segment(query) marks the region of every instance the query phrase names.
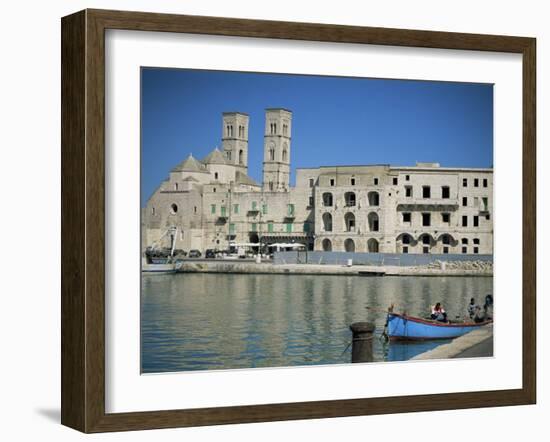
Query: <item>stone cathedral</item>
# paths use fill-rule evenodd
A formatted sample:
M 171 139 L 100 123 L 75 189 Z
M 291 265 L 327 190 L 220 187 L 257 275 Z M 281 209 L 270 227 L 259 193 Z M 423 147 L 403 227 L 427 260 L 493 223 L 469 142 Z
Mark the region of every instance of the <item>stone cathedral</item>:
M 263 182 L 258 183 L 248 176 L 249 115 L 238 112 L 222 113 L 222 150 L 216 149 L 200 160 L 190 155 L 173 168 L 142 209 L 142 248 L 158 243 L 168 229 L 176 227 L 176 248 L 186 250 L 227 249 L 231 243 L 300 243 L 310 250 L 358 252 L 480 254 L 491 254 L 493 250 L 493 169 L 440 167 L 439 163 L 418 163 L 412 166 L 370 165 L 338 165 L 295 169 L 295 186 L 290 183 L 292 140 L 292 111 L 280 108 L 267 108 L 265 112 L 265 123 L 263 149 Z

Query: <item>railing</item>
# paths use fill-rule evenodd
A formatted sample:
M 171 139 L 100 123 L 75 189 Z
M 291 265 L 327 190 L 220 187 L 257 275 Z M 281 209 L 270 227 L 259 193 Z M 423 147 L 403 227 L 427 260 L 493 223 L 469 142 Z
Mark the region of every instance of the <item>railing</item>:
M 413 198 L 401 197 L 397 199 L 397 204 L 410 205 L 416 206 L 429 205 L 436 205 L 457 206 L 458 208 L 459 203 L 458 199 L 452 198 L 421 198 L 417 197 Z

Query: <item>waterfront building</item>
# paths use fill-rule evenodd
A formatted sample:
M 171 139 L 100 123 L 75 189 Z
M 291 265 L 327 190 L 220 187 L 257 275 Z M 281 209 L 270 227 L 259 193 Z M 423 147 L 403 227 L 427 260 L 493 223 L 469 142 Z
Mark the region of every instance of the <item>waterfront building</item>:
M 413 166 L 372 165 L 328 166 L 296 169 L 295 186 L 290 186 L 292 112 L 286 109 L 266 109 L 263 154 L 263 183 L 258 183 L 248 176 L 248 115 L 240 112 L 227 112 L 222 115 L 222 149 L 215 149 L 200 161 L 191 155 L 173 168 L 148 201 L 142 215 L 142 248 L 159 242 L 168 229 L 177 227 L 176 248 L 186 250 L 227 249 L 231 243 L 255 243 L 268 244 L 286 242 L 302 243 L 310 250 L 388 253 L 493 254 L 493 168 L 464 168 L 442 167 L 437 163 L 418 163 Z

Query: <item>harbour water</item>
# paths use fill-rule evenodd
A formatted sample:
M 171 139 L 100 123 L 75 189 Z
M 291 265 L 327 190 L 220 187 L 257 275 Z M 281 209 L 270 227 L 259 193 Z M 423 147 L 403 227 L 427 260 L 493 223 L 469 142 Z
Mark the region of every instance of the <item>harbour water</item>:
M 373 277 L 309 275 L 215 274 L 197 273 L 196 274 L 142 275 L 141 324 L 142 373 L 153 373 L 198 370 L 293 366 L 320 364 L 341 364 L 350 362 L 350 352 L 346 348 L 351 340 L 350 323 L 368 320 L 376 324 L 378 336 L 381 332 L 386 318 L 383 310 L 393 303 L 401 311 L 420 316 L 426 315 L 431 305 L 441 301 L 450 317 L 464 316 L 471 296 L 481 303 L 485 295 L 493 292 L 493 277 Z M 386 343 L 377 336 L 374 340 L 374 361 L 404 361 L 445 342 L 401 343 Z

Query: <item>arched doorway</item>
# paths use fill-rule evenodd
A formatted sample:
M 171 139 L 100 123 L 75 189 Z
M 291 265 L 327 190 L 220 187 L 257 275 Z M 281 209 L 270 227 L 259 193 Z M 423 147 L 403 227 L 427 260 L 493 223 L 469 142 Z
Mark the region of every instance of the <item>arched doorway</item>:
M 403 233 L 398 235 L 396 239 L 396 253 L 412 253 L 414 250 L 414 246 L 416 242 L 413 237 L 413 236 L 407 233 Z
M 331 239 L 325 238 L 322 242 L 322 247 L 323 251 L 329 252 L 332 251 L 332 244 L 330 240 Z
M 344 243 L 344 247 L 346 252 L 355 252 L 355 245 L 354 241 L 350 238 L 347 238 Z
M 431 252 L 432 247 L 435 245 L 435 241 L 431 235 L 426 233 L 419 236 L 418 241 L 421 245 L 422 249 L 422 253 L 426 254 Z
M 438 238 L 438 242 L 440 242 L 442 246 L 438 246 L 438 253 L 448 254 L 452 251 L 452 247 L 457 243 L 454 239 L 451 234 L 444 233 Z
M 379 253 L 379 243 L 376 239 L 372 238 L 367 241 L 368 252 L 371 253 Z
M 446 246 L 453 245 L 454 245 L 455 241 L 452 235 L 446 233 L 444 234 L 443 234 L 437 239 L 440 240 L 443 245 L 448 245 Z

